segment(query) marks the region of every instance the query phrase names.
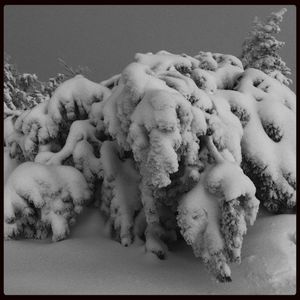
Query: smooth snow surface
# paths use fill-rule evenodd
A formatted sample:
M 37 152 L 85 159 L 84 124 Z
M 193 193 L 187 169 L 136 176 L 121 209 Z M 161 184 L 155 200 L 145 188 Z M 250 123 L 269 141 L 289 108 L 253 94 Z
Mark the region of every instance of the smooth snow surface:
M 152 254 L 146 254 L 143 245 L 134 244 L 127 248 L 105 236 L 104 231 L 104 221 L 98 210 L 94 208 L 86 208 L 71 232 L 69 239 L 56 243 L 51 243 L 50 239 L 44 240 L 30 240 L 8 241 L 4 242 L 4 291 L 6 295 L 28 294 L 177 294 L 187 295 L 192 294 L 294 294 L 296 285 L 295 273 L 296 263 L 296 248 L 295 241 L 296 219 L 295 215 L 269 215 L 259 216 L 253 227 L 250 227 L 248 233 L 244 239 L 241 265 L 232 265 L 232 283 L 217 283 L 208 273 L 201 261 L 193 256 L 192 249 L 182 241 L 174 245 L 166 260 L 160 261 Z

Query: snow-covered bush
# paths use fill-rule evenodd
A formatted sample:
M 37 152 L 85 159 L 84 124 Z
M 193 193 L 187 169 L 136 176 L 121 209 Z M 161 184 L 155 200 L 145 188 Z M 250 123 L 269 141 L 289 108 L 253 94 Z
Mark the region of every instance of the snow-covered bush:
M 84 177 L 79 171 L 72 167 L 68 166 L 47 166 L 32 162 L 25 162 L 16 168 L 12 173 L 5 184 L 4 195 L 4 236 L 6 239 L 15 238 L 22 235 L 28 238 L 44 238 L 52 231 L 52 240 L 57 241 L 66 238 L 69 234 L 69 226 L 75 222 L 76 215 L 80 213 L 84 204 L 90 199 L 91 195 L 90 191 Z
M 65 140 L 69 133 L 70 126 L 74 120 L 87 118 L 92 104 L 101 100 L 109 95 L 110 91 L 105 87 L 90 81 L 81 75 L 78 75 L 73 78 L 62 83 L 53 94 L 51 98 L 35 106 L 33 109 L 22 112 L 18 118 L 12 117 L 8 123 L 9 124 L 13 123 L 13 126 L 5 126 L 5 143 L 16 145 L 14 148 L 21 148 L 23 156 L 28 160 L 34 160 L 35 156 L 40 152 L 47 151 L 59 151 L 65 144 Z M 81 126 L 77 126 L 72 132 L 75 134 L 70 136 L 69 140 L 76 139 L 71 146 L 72 150 L 77 142 L 83 139 L 99 142 L 95 137 L 93 140 L 88 132 L 93 125 L 88 124 L 85 128 Z M 71 154 L 63 157 L 61 160 L 68 158 Z M 77 128 L 81 128 L 81 132 L 77 132 Z M 71 140 L 68 144 L 72 143 Z
M 123 72 L 97 84 L 79 75 L 62 83 L 55 91 L 50 98 L 31 110 L 10 118 L 5 122 L 5 143 L 13 157 L 36 162 L 31 164 L 40 168 L 64 168 L 59 165 L 68 165 L 81 171 L 85 182 L 105 213 L 112 236 L 126 246 L 136 239 L 144 240 L 146 250 L 155 254 L 160 258 L 166 258 L 169 243 L 182 236 L 192 248 L 196 256 L 201 258 L 218 281 L 230 281 L 230 262 L 240 262 L 243 237 L 246 233 L 248 226 L 255 222 L 260 200 L 270 211 L 281 212 L 295 208 L 296 173 L 295 169 L 296 149 L 295 127 L 296 122 L 295 95 L 289 88 L 259 70 L 249 68 L 245 71 L 240 60 L 234 56 L 200 51 L 194 58 L 185 54 L 175 55 L 165 51 L 156 53 L 136 54 L 135 61 L 127 66 Z M 15 201 L 8 186 L 7 208 Z M 19 185 L 15 180 L 15 188 Z
M 230 276 L 231 272 L 227 262 L 241 262 L 241 251 L 243 236 L 247 230 L 247 224 L 252 225 L 255 220 L 259 205 L 259 201 L 255 198 L 255 186 L 251 181 L 243 172 L 235 160 L 230 161 L 220 154 L 209 136 L 207 140 L 207 146 L 213 156 L 214 162 L 208 165 L 194 188 L 183 196 L 179 203 L 177 220 L 182 234 L 187 243 L 192 246 L 195 256 L 202 258 L 209 269 L 220 281 L 231 281 Z
M 289 85 L 292 81 L 288 77 L 291 73 L 291 71 L 279 55 L 279 50 L 283 47 L 285 43 L 276 39 L 273 35 L 279 33 L 280 29 L 279 24 L 283 21 L 283 16 L 287 11 L 285 8 L 275 13 L 274 12 L 267 18 L 266 22 L 260 22 L 256 16 L 253 27 L 247 38 L 244 40 L 241 59 L 245 68 L 255 68 L 260 70 L 284 84 Z

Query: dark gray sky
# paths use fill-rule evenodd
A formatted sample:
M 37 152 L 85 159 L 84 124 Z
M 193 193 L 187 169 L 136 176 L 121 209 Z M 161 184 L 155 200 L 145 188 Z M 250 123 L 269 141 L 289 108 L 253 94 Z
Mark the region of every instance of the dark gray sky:
M 185 53 L 194 56 L 199 50 L 240 55 L 242 42 L 249 31 L 254 17 L 263 18 L 285 6 L 288 10 L 281 26 L 282 30 L 277 39 L 287 42 L 285 46 L 281 51 L 282 57 L 291 69 L 293 74 L 292 78 L 295 82 L 296 62 L 296 6 L 260 5 L 166 5 L 121 6 L 57 5 L 10 5 L 4 7 L 4 49 L 21 72 L 27 72 L 36 73 L 41 80 L 45 80 L 63 70 L 57 60 L 58 57 L 62 58 L 71 66 L 87 66 L 91 71 L 89 78 L 99 82 L 114 74 L 121 72 L 124 67 L 132 61 L 136 52 L 155 52 L 161 50 L 165 50 L 175 53 Z

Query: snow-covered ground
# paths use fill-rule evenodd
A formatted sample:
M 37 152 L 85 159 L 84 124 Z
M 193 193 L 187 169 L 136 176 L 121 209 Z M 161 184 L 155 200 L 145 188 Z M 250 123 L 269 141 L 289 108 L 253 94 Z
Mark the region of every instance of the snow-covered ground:
M 273 216 L 265 214 L 259 217 L 254 226 L 250 229 L 244 240 L 241 265 L 232 265 L 232 283 L 217 283 L 204 268 L 200 260 L 193 256 L 191 248 L 181 241 L 174 245 L 166 260 L 162 261 L 153 256 L 144 252 L 144 246 L 135 244 L 127 248 L 105 236 L 103 219 L 99 211 L 94 208 L 86 208 L 73 229 L 70 237 L 66 240 L 52 244 L 51 239 L 43 240 L 28 240 L 4 241 L 4 291 L 6 295 L 21 294 L 180 294 L 184 295 L 191 294 L 294 294 L 296 290 L 296 249 L 295 240 L 296 220 L 295 215 L 283 215 Z
M 108 237 L 105 232 L 104 221 L 99 209 L 90 207 L 85 209 L 78 219 L 71 231 L 71 236 L 64 241 L 53 243 L 50 238 L 46 240 L 17 240 L 4 242 L 4 291 L 6 295 L 27 294 L 175 294 L 187 295 L 192 294 L 294 294 L 296 290 L 296 215 L 273 215 L 261 210 L 254 226 L 249 228 L 248 232 L 245 236 L 242 251 L 242 261 L 240 265 L 232 265 L 232 283 L 217 283 L 213 277 L 208 273 L 199 259 L 195 258 L 190 247 L 182 240 L 174 244 L 166 260 L 158 260 L 153 254 L 145 253 L 144 245 L 135 244 L 127 248 Z M 4 183 L 7 177 L 17 165 L 14 160 L 9 159 L 8 153 L 5 149 L 4 156 Z

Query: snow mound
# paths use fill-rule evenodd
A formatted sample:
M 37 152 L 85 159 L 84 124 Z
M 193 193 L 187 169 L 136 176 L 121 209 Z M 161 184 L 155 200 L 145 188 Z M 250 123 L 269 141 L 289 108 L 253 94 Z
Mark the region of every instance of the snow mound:
M 255 228 L 250 229 L 247 238 L 243 254 L 244 258 L 241 267 L 250 285 L 256 286 L 259 294 L 264 287 L 269 287 L 268 293 L 279 294 L 295 294 L 296 290 L 296 229 L 296 215 L 281 215 L 273 216 L 269 215 L 260 218 L 256 221 Z M 263 229 L 260 234 L 259 228 Z

